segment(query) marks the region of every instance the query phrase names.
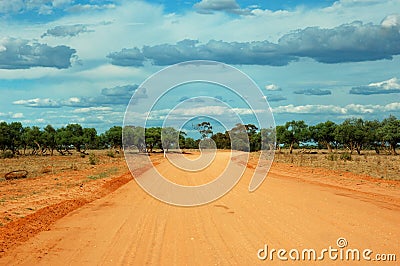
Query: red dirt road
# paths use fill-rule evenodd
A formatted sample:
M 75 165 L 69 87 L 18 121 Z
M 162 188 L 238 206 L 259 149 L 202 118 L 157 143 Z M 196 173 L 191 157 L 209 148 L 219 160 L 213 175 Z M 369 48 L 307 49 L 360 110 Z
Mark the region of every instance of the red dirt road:
M 49 231 L 42 232 L 16 248 L 7 252 L 0 260 L 0 265 L 260 265 L 283 264 L 274 252 L 272 262 L 270 257 L 263 261 L 257 258 L 258 250 L 268 245 L 269 250 L 274 249 L 299 250 L 301 256 L 302 249 L 315 249 L 318 257 L 322 249 L 334 248 L 345 251 L 349 249 L 370 249 L 374 252 L 368 256 L 373 260 L 377 254 L 395 254 L 398 262 L 357 261 L 329 260 L 329 254 L 325 253 L 325 258 L 319 262 L 302 261 L 307 265 L 315 264 L 328 265 L 356 264 L 361 265 L 399 265 L 400 257 L 400 185 L 395 182 L 374 180 L 369 178 L 353 175 L 346 175 L 308 168 L 292 167 L 286 164 L 274 164 L 267 178 L 258 190 L 253 193 L 247 192 L 252 170 L 250 166 L 238 184 L 227 195 L 216 201 L 200 207 L 179 207 L 168 205 L 147 195 L 133 180 L 107 196 L 89 203 L 65 216 L 52 225 Z M 167 162 L 162 162 L 156 167 L 172 178 L 188 179 L 192 176 L 178 175 L 175 168 Z M 212 166 L 212 171 L 220 171 L 225 165 L 227 153 L 219 153 Z M 348 243 L 347 247 L 340 249 L 335 242 L 341 237 L 345 238 Z M 294 264 L 287 252 L 284 256 L 290 259 L 285 264 Z M 199 182 L 193 181 L 186 182 L 191 184 Z

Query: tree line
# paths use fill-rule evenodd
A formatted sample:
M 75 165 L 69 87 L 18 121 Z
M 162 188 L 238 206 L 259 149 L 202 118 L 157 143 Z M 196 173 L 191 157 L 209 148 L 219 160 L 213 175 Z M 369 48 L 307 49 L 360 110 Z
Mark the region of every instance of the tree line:
M 252 124 L 237 124 L 230 130 L 214 133 L 211 123 L 206 121 L 193 126 L 201 136 L 198 140 L 187 136 L 185 132 L 169 127 L 164 128 L 158 127 L 147 128 L 132 126 L 113 126 L 102 134 L 98 134 L 95 128 L 85 128 L 78 124 L 71 124 L 57 129 L 52 126 L 48 125 L 42 129 L 36 126 L 25 127 L 19 122 L 0 122 L 0 149 L 3 155 L 7 153 L 12 155 L 43 155 L 48 154 L 53 155 L 55 150 L 62 155 L 72 154 L 72 150 L 83 153 L 90 149 L 119 149 L 132 146 L 142 152 L 152 152 L 156 149 L 167 150 L 172 148 L 195 149 L 202 145 L 206 147 L 212 140 L 218 149 L 232 149 L 246 151 L 257 151 L 261 149 L 275 149 L 288 148 L 291 154 L 293 149 L 302 147 L 325 148 L 330 152 L 334 149 L 347 149 L 351 152 L 356 151 L 359 155 L 363 149 L 372 149 L 379 153 L 384 152 L 397 155 L 396 149 L 400 142 L 400 120 L 391 115 L 381 121 L 375 120 L 371 121 L 358 118 L 347 119 L 339 124 L 329 121 L 310 126 L 302 120 L 288 122 L 273 129 L 260 129 Z

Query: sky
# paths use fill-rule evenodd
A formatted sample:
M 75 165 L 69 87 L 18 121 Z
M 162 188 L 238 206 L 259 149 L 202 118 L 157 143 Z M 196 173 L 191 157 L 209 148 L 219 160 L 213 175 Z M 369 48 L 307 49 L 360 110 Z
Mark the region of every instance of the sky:
M 95 127 L 100 133 L 115 125 L 123 125 L 126 107 L 135 93 L 137 99 L 130 104 L 145 102 L 152 89 L 140 90 L 142 84 L 151 76 L 168 66 L 190 60 L 212 60 L 233 66 L 250 77 L 263 93 L 259 100 L 267 100 L 277 125 L 293 120 L 302 120 L 311 125 L 330 120 L 340 123 L 346 118 L 357 117 L 381 120 L 391 114 L 400 118 L 400 0 L 307 0 L 266 0 L 262 1 L 242 0 L 186 0 L 166 1 L 86 0 L 0 0 L 0 121 L 21 121 L 24 126 L 64 126 L 69 123 L 79 123 L 85 127 Z M 178 89 L 170 92 L 168 101 L 160 102 L 158 116 L 154 121 L 161 121 L 165 114 L 161 112 L 181 105 L 181 113 L 215 116 L 217 121 L 227 107 L 207 100 L 207 112 L 204 111 L 205 101 L 194 101 L 189 89 Z M 196 92 L 204 87 L 205 95 L 230 104 L 230 108 L 245 113 L 240 103 L 229 98 L 229 92 L 217 86 L 197 86 Z M 245 99 L 258 96 L 250 94 L 241 96 Z

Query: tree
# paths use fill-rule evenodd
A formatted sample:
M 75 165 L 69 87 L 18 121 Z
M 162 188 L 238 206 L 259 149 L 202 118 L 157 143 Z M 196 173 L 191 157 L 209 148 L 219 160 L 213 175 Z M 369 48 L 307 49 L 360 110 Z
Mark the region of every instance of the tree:
M 69 150 L 71 145 L 72 133 L 64 127 L 62 127 L 56 130 L 56 139 L 55 137 L 56 143 L 56 149 L 61 155 L 65 155 L 66 153 L 70 155 L 72 154 Z
M 20 153 L 18 151 L 18 149 L 21 145 L 21 136 L 23 131 L 23 127 L 21 123 L 19 122 L 11 122 L 8 126 L 9 137 L 8 140 L 8 147 L 12 152 L 15 156 L 16 153 Z
M 365 144 L 369 146 L 369 148 L 373 148 L 378 155 L 380 152 L 379 148 L 385 142 L 381 139 L 384 137 L 379 134 L 379 129 L 381 128 L 382 124 L 378 120 L 374 120 L 372 121 L 365 121 L 365 135 L 366 133 L 365 140 Z
M 194 126 L 194 129 L 198 130 L 201 135 L 201 138 L 204 139 L 209 138 L 213 135 L 212 126 L 210 123 L 211 122 L 203 122 Z
M 390 149 L 393 153 L 395 155 L 397 155 L 396 148 L 397 145 L 400 141 L 400 120 L 396 118 L 396 117 L 392 115 L 382 121 L 382 125 L 383 126 L 378 129 L 378 134 L 381 136 L 382 140 L 388 144 Z
M 240 123 L 237 123 L 235 127 L 230 130 L 229 133 L 231 141 L 231 145 L 232 149 L 236 150 L 245 151 L 250 151 L 250 146 L 249 139 L 247 131 L 246 126 Z
M 213 135 L 211 138 L 215 142 L 217 149 L 230 149 L 231 147 L 231 142 L 230 138 L 229 133 L 227 130 L 225 133 L 221 133 L 219 132 Z
M 3 152 L 8 148 L 10 141 L 10 136 L 9 127 L 7 123 L 8 122 L 0 122 L 0 148 Z
M 162 149 L 161 140 L 161 127 L 153 127 L 151 128 L 146 128 L 145 133 L 146 143 L 146 147 L 148 150 L 148 152 L 153 152 L 154 147 L 158 147 Z
M 161 133 L 161 138 L 163 150 L 165 150 L 167 153 L 169 149 L 170 148 L 178 144 L 179 142 L 179 131 L 178 131 L 172 127 L 165 127 L 167 128 L 162 128 Z
M 106 140 L 110 147 L 111 148 L 118 149 L 116 148 L 121 149 L 122 147 L 122 127 L 120 126 L 114 126 L 112 127 L 104 133 Z
M 281 143 L 289 146 L 290 151 L 290 155 L 292 153 L 294 145 L 298 145 L 302 142 L 308 141 L 310 138 L 310 133 L 308 127 L 305 122 L 301 120 L 297 121 L 293 120 L 294 121 L 286 122 L 286 124 L 282 127 L 277 127 L 277 131 L 279 138 L 279 143 Z
M 345 147 L 349 149 L 351 154 L 355 149 L 359 155 L 361 152 L 362 148 L 365 143 L 366 137 L 364 122 L 361 118 L 354 118 L 350 119 L 347 119 L 341 124 L 336 127 L 335 132 L 335 139 Z
M 82 152 L 83 153 L 87 152 L 85 151 L 87 150 L 94 147 L 96 143 L 97 132 L 95 128 L 83 128 L 82 137 L 82 138 L 84 149 Z
M 53 156 L 54 150 L 55 150 L 57 145 L 56 140 L 56 130 L 51 125 L 47 125 L 44 129 L 43 135 L 42 136 L 44 144 L 46 147 L 46 148 L 50 150 L 50 155 Z
M 335 137 L 335 130 L 337 126 L 334 122 L 328 120 L 328 121 L 321 123 L 320 123 L 315 126 L 311 126 L 310 128 L 311 138 L 316 142 L 327 147 L 329 153 L 333 152 L 332 151 L 332 146 L 334 145 Z
M 44 152 L 42 133 L 39 127 L 35 126 L 31 127 L 33 128 L 25 128 L 23 135 L 24 138 L 24 142 L 26 142 L 27 146 L 31 148 L 32 149 L 31 153 L 32 155 L 40 153 L 43 155 L 43 150 Z
M 187 149 L 194 149 L 198 148 L 198 142 L 192 138 L 191 137 L 187 137 L 186 139 L 185 137 L 185 142 L 184 147 Z
M 246 124 L 245 127 L 247 132 L 249 143 L 249 147 L 251 152 L 258 151 L 261 149 L 261 135 L 259 131 L 258 133 L 258 128 L 253 124 Z
M 81 149 L 84 143 L 83 136 L 83 129 L 81 125 L 79 124 L 68 124 L 65 129 L 67 131 L 70 138 L 70 142 L 75 148 L 77 152 L 81 152 Z
M 271 128 L 267 129 L 265 128 L 263 128 L 260 130 L 261 146 L 260 148 L 264 150 L 274 150 L 277 141 L 276 138 L 276 129 Z

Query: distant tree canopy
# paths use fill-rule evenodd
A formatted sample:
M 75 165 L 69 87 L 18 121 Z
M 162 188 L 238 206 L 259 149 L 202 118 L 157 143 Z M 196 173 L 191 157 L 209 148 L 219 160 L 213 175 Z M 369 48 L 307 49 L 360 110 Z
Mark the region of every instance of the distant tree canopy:
M 134 126 L 113 126 L 102 134 L 98 134 L 95 128 L 85 128 L 78 124 L 72 124 L 56 129 L 52 125 L 48 125 L 42 129 L 36 126 L 29 126 L 25 127 L 19 122 L 0 122 L 0 150 L 3 154 L 7 150 L 14 155 L 43 155 L 48 154 L 53 155 L 55 150 L 62 155 L 72 154 L 73 150 L 83 153 L 90 149 L 120 149 L 124 147 L 133 147 L 142 152 L 152 152 L 157 149 L 167 151 L 174 148 L 189 149 L 197 149 L 201 140 L 213 140 L 218 149 L 232 149 L 246 151 L 257 151 L 261 149 L 279 149 L 286 146 L 291 153 L 295 148 L 312 146 L 318 148 L 326 148 L 330 153 L 334 149 L 347 149 L 351 154 L 354 150 L 359 154 L 366 149 L 373 149 L 378 153 L 385 152 L 389 154 L 396 154 L 400 141 L 400 120 L 392 115 L 380 121 L 376 120 L 370 121 L 359 118 L 351 118 L 344 120 L 340 125 L 330 121 L 323 122 L 309 127 L 304 121 L 290 121 L 273 129 L 258 128 L 252 124 L 237 124 L 230 130 L 223 132 L 213 132 L 213 128 L 210 122 L 206 121 L 193 126 L 201 134 L 201 139 L 196 139 L 187 136 L 185 132 L 179 131 L 171 127 L 154 127 L 146 128 Z

